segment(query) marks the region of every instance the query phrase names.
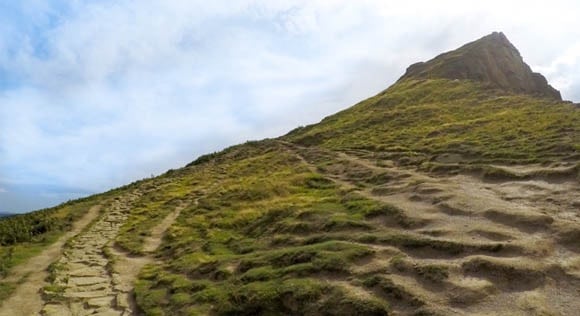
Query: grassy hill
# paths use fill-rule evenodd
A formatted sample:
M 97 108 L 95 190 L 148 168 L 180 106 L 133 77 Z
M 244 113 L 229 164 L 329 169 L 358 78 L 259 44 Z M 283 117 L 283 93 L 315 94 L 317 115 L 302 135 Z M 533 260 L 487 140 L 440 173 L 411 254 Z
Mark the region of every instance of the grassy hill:
M 167 176 L 167 185 L 157 192 L 176 192 L 178 179 L 189 205 L 170 229 L 158 255 L 166 264 L 145 269 L 136 289 L 139 302 L 151 315 L 212 313 L 227 315 L 280 314 L 383 315 L 393 310 L 427 314 L 450 312 L 403 282 L 397 283 L 389 276 L 400 274 L 439 290 L 454 292 L 462 288 L 449 281 L 450 274 L 463 274 L 471 265 L 492 265 L 491 272 L 505 268 L 476 257 L 465 262 L 459 270 L 453 260 L 412 260 L 422 251 L 434 253 L 427 258 L 467 258 L 476 255 L 507 257 L 535 251 L 526 241 L 517 246 L 506 238 L 479 238 L 466 242 L 464 237 L 440 236 L 430 230 L 417 232 L 435 224 L 422 216 L 413 216 L 413 205 L 383 198 L 381 190 L 386 185 L 404 182 L 410 192 L 429 184 L 411 171 L 417 169 L 432 175 L 458 173 L 478 174 L 483 179 L 529 179 L 542 176 L 579 181 L 578 154 L 580 143 L 580 112 L 569 104 L 487 89 L 474 82 L 458 82 L 441 79 L 400 82 L 382 93 L 314 125 L 298 129 L 279 139 L 246 144 L 226 150 Z M 443 201 L 452 190 L 434 189 L 436 194 L 429 203 L 446 212 L 454 212 L 455 206 Z M 538 163 L 553 167 L 522 174 L 496 165 L 507 163 L 514 165 Z M 131 252 L 139 252 L 136 230 L 120 238 Z M 135 217 L 134 227 L 143 227 L 148 218 Z M 483 234 L 496 234 L 491 224 Z M 516 215 L 515 222 L 527 220 L 525 215 Z M 414 198 L 424 200 L 426 195 L 417 192 Z M 515 275 L 528 273 L 526 269 L 513 271 Z M 544 273 L 530 270 L 531 275 Z M 472 211 L 457 209 L 459 213 Z
M 94 197 L 24 217 L 6 219 L 42 229 L 18 239 L 6 239 L 14 222 L 0 221 L 2 252 L 15 243 L 22 245 L 59 235 L 90 206 L 101 204 L 105 215 L 115 203 L 124 205 L 125 217 L 105 253 L 115 251 L 131 258 L 152 257 L 136 277 L 134 288 L 135 302 L 145 315 L 419 315 L 486 314 L 541 315 L 562 314 L 577 307 L 580 301 L 580 213 L 580 111 L 571 104 L 556 99 L 502 89 L 487 82 L 469 79 L 406 77 L 383 92 L 310 126 L 301 127 L 280 138 L 245 143 L 202 157 L 183 168 Z M 174 213 L 176 218 L 168 224 L 159 245 L 152 252 L 146 245 L 159 226 Z M 60 304 L 73 304 L 63 288 L 61 294 L 50 296 Z M 67 286 L 54 276 L 50 281 L 53 289 Z
M 315 146 L 335 150 L 365 150 L 384 153 L 398 159 L 400 163 L 418 165 L 445 160 L 444 156 L 453 154 L 458 163 L 543 163 L 578 160 L 580 148 L 580 118 L 578 109 L 571 104 L 547 98 L 537 98 L 523 94 L 516 94 L 490 88 L 478 82 L 441 79 L 409 79 L 396 84 L 385 91 L 346 110 L 326 118 L 319 124 L 298 128 L 282 138 L 306 146 Z

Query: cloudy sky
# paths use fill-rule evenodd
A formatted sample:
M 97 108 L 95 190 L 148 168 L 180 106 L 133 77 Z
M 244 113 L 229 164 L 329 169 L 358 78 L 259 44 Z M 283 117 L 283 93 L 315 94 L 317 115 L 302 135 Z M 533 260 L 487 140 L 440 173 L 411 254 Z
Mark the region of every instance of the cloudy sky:
M 186 164 L 199 155 L 250 139 L 278 136 L 299 125 L 309 124 L 382 90 L 394 82 L 411 63 L 429 58 L 494 31 L 503 31 L 516 46 L 533 69 L 544 73 L 565 99 L 580 101 L 580 5 L 575 1 L 407 1 L 339 0 L 278 1 L 112 0 L 0 0 L 0 212 L 21 212 L 52 205 L 71 198 L 101 191 Z

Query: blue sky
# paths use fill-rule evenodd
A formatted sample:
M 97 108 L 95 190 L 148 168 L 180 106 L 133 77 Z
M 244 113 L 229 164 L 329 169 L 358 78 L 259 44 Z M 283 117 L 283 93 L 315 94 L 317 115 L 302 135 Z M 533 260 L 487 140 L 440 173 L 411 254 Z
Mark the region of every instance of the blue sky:
M 566 99 L 580 101 L 580 23 L 577 18 L 580 6 L 573 1 L 551 1 L 549 7 L 542 2 L 526 1 L 473 3 L 465 1 L 329 1 L 236 1 L 72 0 L 62 1 L 32 0 L 16 1 L 0 0 L 0 164 L 0 211 L 19 212 L 50 206 L 68 199 L 102 191 L 188 163 L 198 155 L 251 139 L 278 136 L 299 125 L 309 124 L 382 90 L 394 82 L 409 64 L 426 59 L 497 30 L 505 32 L 534 70 L 544 73 Z

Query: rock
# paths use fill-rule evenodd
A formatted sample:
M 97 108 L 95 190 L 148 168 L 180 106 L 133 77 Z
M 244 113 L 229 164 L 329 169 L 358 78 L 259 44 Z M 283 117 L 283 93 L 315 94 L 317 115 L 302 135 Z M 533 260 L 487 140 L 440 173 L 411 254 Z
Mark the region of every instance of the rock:
M 77 286 L 93 285 L 103 283 L 107 284 L 110 282 L 107 278 L 99 277 L 71 277 L 69 280 L 69 284 L 71 284 Z
M 128 309 L 129 307 L 129 293 L 121 293 L 117 295 L 116 300 L 116 306 L 123 309 Z
M 545 77 L 538 73 L 534 73 L 524 61 L 519 52 L 503 33 L 495 32 L 480 39 L 465 45 L 453 51 L 444 53 L 427 62 L 419 62 L 408 67 L 406 72 L 398 81 L 414 78 L 421 79 L 439 78 L 480 81 L 489 84 L 494 87 L 515 92 L 561 100 L 560 92 L 549 85 Z
M 91 315 L 98 316 L 120 316 L 124 315 L 123 312 L 119 311 L 111 310 L 108 310 L 99 312 L 96 313 Z
M 87 306 L 93 308 L 106 307 L 110 306 L 114 298 L 115 297 L 108 296 L 106 297 L 93 298 L 88 300 L 87 301 Z
M 110 285 L 105 283 L 102 283 L 98 284 L 84 286 L 71 288 L 71 290 L 73 290 L 76 292 L 85 292 L 104 291 L 110 289 Z
M 73 277 L 96 277 L 101 275 L 102 273 L 102 271 L 96 269 L 88 268 L 82 268 L 80 269 L 74 270 L 69 273 L 70 276 Z
M 110 294 L 109 291 L 105 291 L 101 290 L 102 291 L 92 291 L 80 292 L 76 291 L 72 292 L 68 292 L 64 295 L 67 297 L 74 298 L 95 298 L 107 296 Z

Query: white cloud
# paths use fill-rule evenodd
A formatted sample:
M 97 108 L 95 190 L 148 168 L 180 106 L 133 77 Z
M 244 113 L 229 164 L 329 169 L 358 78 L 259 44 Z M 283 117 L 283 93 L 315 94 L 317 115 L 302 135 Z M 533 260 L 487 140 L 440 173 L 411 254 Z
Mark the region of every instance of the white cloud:
M 28 1 L 18 4 L 26 26 L 4 23 L 0 27 L 0 176 L 7 183 L 47 183 L 98 191 L 188 163 L 197 155 L 245 140 L 276 136 L 298 125 L 310 123 L 384 89 L 401 75 L 408 64 L 425 59 L 496 30 L 504 31 L 534 68 L 542 70 L 566 98 L 580 98 L 580 84 L 577 47 L 580 36 L 580 23 L 574 16 L 580 6 L 572 1 L 553 1 L 549 6 L 533 1 L 519 2 L 491 1 L 476 3 L 461 1 L 409 1 L 399 2 L 372 0 L 350 1 L 188 1 L 123 0 L 119 1 L 70 1 L 64 9 L 44 1 Z M 17 84 L 2 88 L 4 76 Z

